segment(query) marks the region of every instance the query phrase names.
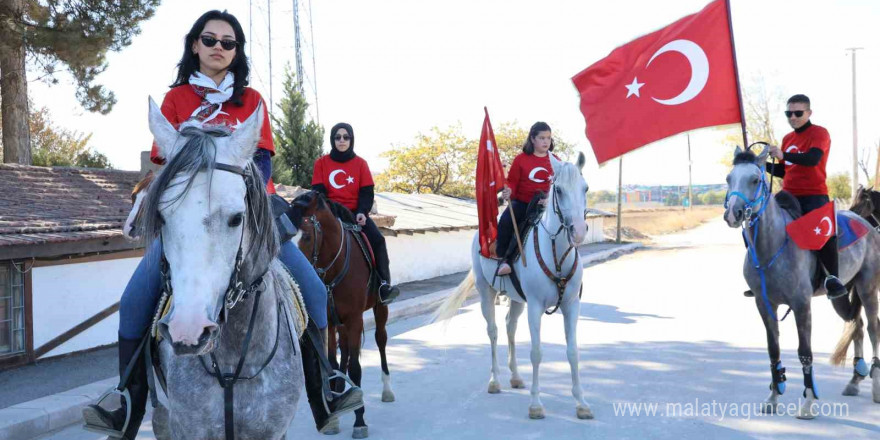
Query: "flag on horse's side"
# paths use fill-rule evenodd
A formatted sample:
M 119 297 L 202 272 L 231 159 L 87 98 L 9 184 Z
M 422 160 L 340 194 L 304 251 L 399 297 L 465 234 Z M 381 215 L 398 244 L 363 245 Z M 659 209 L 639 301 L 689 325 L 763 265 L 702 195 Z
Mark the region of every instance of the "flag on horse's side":
M 608 56 L 575 75 L 572 80 L 580 95 L 580 109 L 586 121 L 586 135 L 600 164 L 655 141 L 686 131 L 704 127 L 736 123 L 742 121 L 728 4 L 725 0 L 715 0 L 698 13 L 683 18 L 659 30 L 643 36 L 613 50 Z
M 478 224 L 480 251 L 484 257 L 490 257 L 490 246 L 497 240 L 497 225 L 498 207 L 497 192 L 501 190 L 505 183 L 504 174 L 487 109 L 484 107 L 485 115 L 478 149 L 476 175 L 476 196 L 478 215 Z
M 787 233 L 800 248 L 810 250 L 820 250 L 825 244 L 836 232 L 836 222 L 833 202 L 829 202 L 823 206 L 810 212 L 804 216 L 790 223 L 786 227 Z

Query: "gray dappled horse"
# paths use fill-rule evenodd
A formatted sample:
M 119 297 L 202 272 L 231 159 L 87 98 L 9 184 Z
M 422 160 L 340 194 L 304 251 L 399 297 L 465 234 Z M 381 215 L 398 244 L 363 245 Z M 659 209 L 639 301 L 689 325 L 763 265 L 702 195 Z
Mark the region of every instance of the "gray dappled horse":
M 472 269 L 468 276 L 434 314 L 434 321 L 452 318 L 475 286 L 480 294 L 482 313 L 487 322 L 487 331 L 490 339 L 492 364 L 488 393 L 499 393 L 501 388 L 498 379 L 500 373 L 496 354 L 497 330 L 495 319 L 495 300 L 497 295 L 505 292 L 511 300 L 507 320 L 508 348 L 508 364 L 512 374 L 510 382 L 513 388 L 526 388 L 517 370 L 515 354 L 515 336 L 517 321 L 527 305 L 531 342 L 532 384 L 529 417 L 533 419 L 545 418 L 544 406 L 540 398 L 539 367 L 542 359 L 540 331 L 542 317 L 547 309 L 560 309 L 563 315 L 568 359 L 571 371 L 572 391 L 576 406 L 576 416 L 581 419 L 593 419 L 593 413 L 584 398 L 579 376 L 579 354 L 577 342 L 577 325 L 580 314 L 580 292 L 584 270 L 577 255 L 577 246 L 585 237 L 587 228 L 585 221 L 587 185 L 581 172 L 585 162 L 585 156 L 580 152 L 577 165 L 557 160 L 551 154 L 550 158 L 554 176 L 547 206 L 540 221 L 522 238 L 523 256 L 513 263 L 513 267 L 520 280 L 527 304 L 512 288 L 507 277 L 494 277 L 499 261 L 483 257 L 480 253 L 479 237 L 476 233 L 472 245 Z M 566 280 L 558 285 L 547 273 Z M 526 259 L 527 267 L 522 264 Z
M 777 309 L 779 305 L 788 305 L 794 314 L 799 336 L 798 353 L 804 375 L 804 400 L 798 411 L 798 418 L 813 418 L 816 414 L 813 404 L 818 397 L 813 372 L 813 356 L 811 346 L 811 297 L 825 294 L 824 286 L 814 287 L 813 279 L 818 267 L 817 256 L 811 251 L 800 249 L 788 236 L 784 227 L 793 220 L 792 216 L 778 204 L 776 198 L 770 195 L 764 168 L 769 152 L 766 148 L 758 155 L 737 147 L 735 151 L 733 169 L 727 177 L 728 193 L 724 218 L 731 228 L 742 227 L 748 248 L 743 267 L 744 277 L 754 295 L 757 308 L 765 325 L 771 368 L 770 394 L 764 402 L 762 412 L 775 414 L 779 395 L 785 391 L 785 372 L 780 357 Z M 877 293 L 880 270 L 880 234 L 871 230 L 867 236 L 840 252 L 840 280 L 852 288 L 852 293 L 831 301 L 835 311 L 846 321 L 852 321 L 858 312 L 857 302 L 863 303 L 869 316 L 877 316 Z M 876 401 L 880 396 L 880 363 L 875 363 L 874 396 Z M 872 330 L 869 322 L 875 358 L 877 354 L 876 319 Z M 848 211 L 840 211 L 847 217 L 871 226 L 858 216 Z M 762 290 L 762 278 L 765 283 Z
M 150 100 L 150 129 L 167 164 L 149 188 L 141 216 L 147 241 L 159 236 L 164 246 L 163 280 L 173 294 L 169 313 L 159 321 L 159 357 L 166 386 L 167 400 L 154 411 L 153 428 L 158 439 L 283 439 L 295 412 L 304 382 L 296 327 L 304 328 L 304 315 L 291 307 L 298 289 L 277 257 L 279 246 L 267 196 L 256 166 L 251 162 L 263 123 L 261 106 L 234 131 L 184 124 L 179 133 L 162 115 L 158 107 Z M 233 403 L 225 408 L 225 397 Z

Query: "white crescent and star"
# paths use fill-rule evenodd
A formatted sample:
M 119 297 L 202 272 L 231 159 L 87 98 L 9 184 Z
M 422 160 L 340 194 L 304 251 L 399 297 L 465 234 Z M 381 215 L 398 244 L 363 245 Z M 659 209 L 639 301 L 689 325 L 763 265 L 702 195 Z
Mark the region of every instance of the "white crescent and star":
M 833 226 L 831 220 L 828 216 L 824 216 L 820 221 L 820 226 L 827 222 L 828 226 L 827 231 L 824 235 L 824 236 L 829 237 L 831 236 Z M 817 236 L 818 235 L 822 232 L 818 226 L 814 231 L 816 231 Z
M 329 174 L 328 179 L 332 188 L 339 189 L 344 188 L 345 184 L 338 184 L 336 181 L 336 176 L 341 173 L 346 174 L 344 170 L 339 169 L 335 170 Z M 346 184 L 354 183 L 354 177 L 348 176 L 345 180 Z
M 794 151 L 792 152 L 796 153 L 799 153 L 799 150 L 797 146 L 795 145 L 791 145 L 784 151 L 787 153 Z M 793 165 L 791 162 L 787 161 L 785 161 L 785 165 L 789 165 L 789 166 Z
M 548 173 L 549 174 L 548 170 L 542 167 L 535 167 L 537 168 L 533 168 L 529 174 L 528 178 L 532 181 L 538 183 L 543 183 L 547 181 L 542 179 L 538 179 L 534 176 L 536 176 L 537 172 L 542 170 Z
M 669 52 L 678 52 L 685 56 L 689 61 L 691 68 L 691 77 L 685 89 L 676 96 L 668 99 L 658 99 L 652 96 L 651 98 L 658 103 L 669 106 L 682 104 L 695 98 L 703 89 L 708 81 L 709 71 L 709 65 L 707 56 L 701 47 L 695 43 L 688 40 L 680 39 L 669 42 L 655 52 L 646 65 L 646 69 L 655 58 L 664 53 Z M 640 97 L 639 89 L 646 83 L 639 83 L 637 77 L 634 77 L 633 82 L 625 86 L 627 90 L 627 98 L 634 95 Z

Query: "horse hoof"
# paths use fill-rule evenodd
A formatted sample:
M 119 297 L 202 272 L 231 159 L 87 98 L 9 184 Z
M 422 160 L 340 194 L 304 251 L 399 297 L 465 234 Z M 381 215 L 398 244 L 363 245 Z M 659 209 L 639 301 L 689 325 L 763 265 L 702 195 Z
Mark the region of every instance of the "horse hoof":
M 512 388 L 517 389 L 522 389 L 526 388 L 525 384 L 523 380 L 519 378 L 515 378 L 510 380 L 510 384 Z
M 593 419 L 594 416 L 589 406 L 583 405 L 579 405 L 576 409 L 577 418 L 579 419 L 586 420 Z
M 777 406 L 775 402 L 764 402 L 762 403 L 761 412 L 763 414 L 776 414 L 777 412 Z
M 357 439 L 363 439 L 368 438 L 369 434 L 368 433 L 368 428 L 367 426 L 363 426 L 361 427 L 354 427 L 352 434 L 352 438 Z
M 859 393 L 859 388 L 857 384 L 849 383 L 846 387 L 842 393 L 843 396 L 857 396 Z
M 541 406 L 530 406 L 529 409 L 529 418 L 532 419 L 541 419 L 545 418 L 545 412 L 543 407 Z
M 321 432 L 322 434 L 327 435 L 336 435 L 341 432 L 338 418 L 333 418 L 335 419 L 330 420 L 325 427 Z
M 496 381 L 492 380 L 494 381 L 490 381 L 488 388 L 488 393 L 493 394 L 497 394 L 501 392 L 501 388 L 500 384 Z
M 395 396 L 393 392 L 389 390 L 385 390 L 382 394 L 381 401 L 384 402 L 394 402 L 395 400 Z

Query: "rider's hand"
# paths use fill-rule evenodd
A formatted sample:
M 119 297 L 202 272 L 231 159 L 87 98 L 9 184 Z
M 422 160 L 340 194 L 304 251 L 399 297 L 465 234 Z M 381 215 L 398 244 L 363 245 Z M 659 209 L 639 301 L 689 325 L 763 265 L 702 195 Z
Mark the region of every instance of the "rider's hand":
M 540 199 L 538 202 L 540 205 L 545 207 L 548 205 L 549 201 L 549 197 L 547 197 Z
M 506 185 L 502 191 L 502 197 L 505 201 L 509 201 L 510 199 L 511 193 L 511 189 L 508 187 Z
M 782 160 L 783 158 L 783 153 L 778 146 L 771 145 L 770 147 L 769 145 L 769 154 L 773 157 L 774 157 L 778 160 Z
M 356 221 L 360 226 L 364 226 L 366 221 L 366 216 L 362 213 L 358 213 L 356 216 Z

